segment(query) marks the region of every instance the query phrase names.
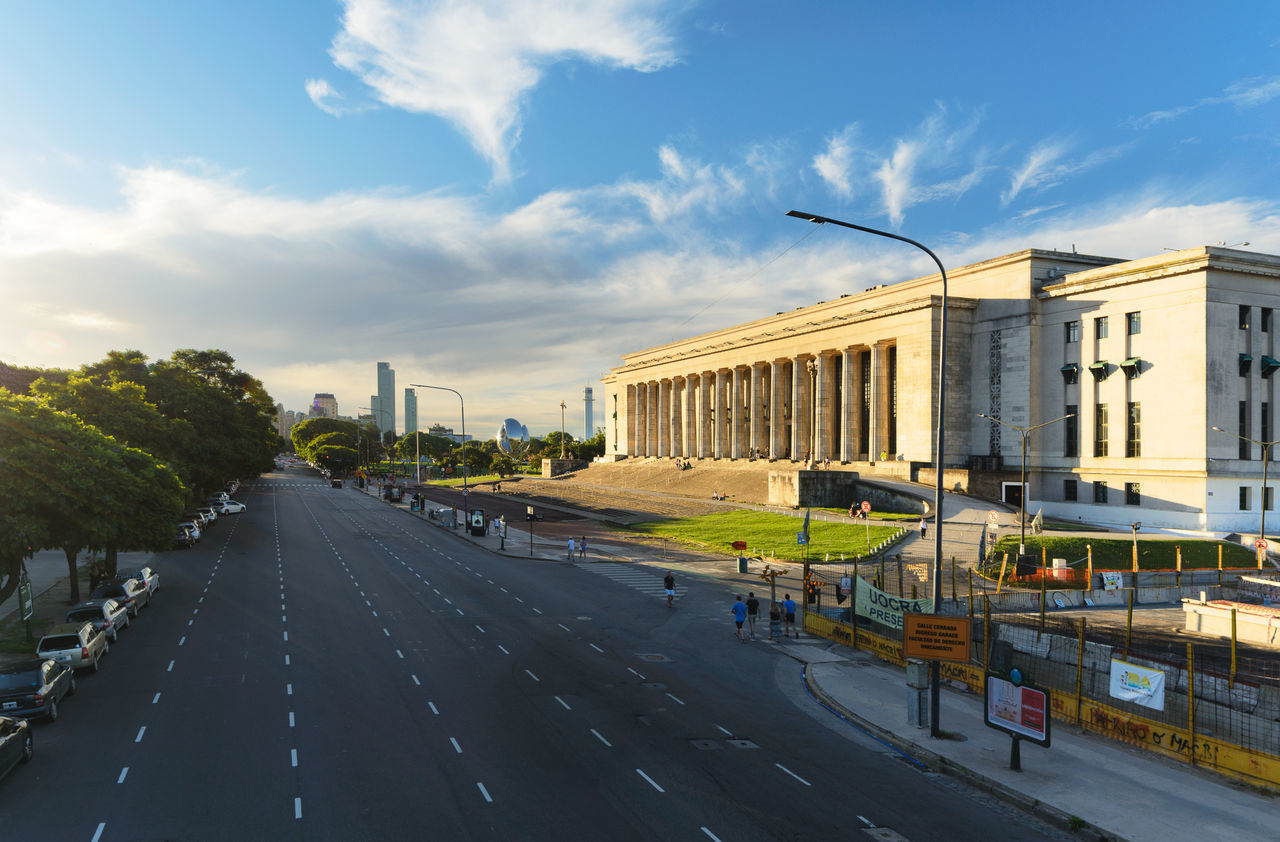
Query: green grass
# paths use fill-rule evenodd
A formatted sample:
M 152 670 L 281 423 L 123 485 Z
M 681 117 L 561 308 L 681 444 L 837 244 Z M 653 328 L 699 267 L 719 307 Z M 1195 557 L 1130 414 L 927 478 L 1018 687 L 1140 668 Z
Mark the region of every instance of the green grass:
M 464 481 L 462 476 L 440 479 L 424 480 L 424 485 L 442 486 L 451 487 L 458 487 L 462 486 Z M 470 476 L 465 480 L 468 486 L 481 483 L 498 482 L 504 481 L 495 474 L 487 474 L 489 475 Z
M 922 516 L 918 513 L 882 512 L 873 510 L 869 512 L 869 517 L 873 519 L 895 521 L 912 521 L 917 520 Z M 812 511 L 820 511 L 848 516 L 848 508 L 814 507 Z
M 796 534 L 802 529 L 803 519 L 770 513 L 740 510 L 685 518 L 650 521 L 632 525 L 625 531 L 673 540 L 691 547 L 718 553 L 733 554 L 732 543 L 740 540 L 747 544 L 749 554 L 761 554 L 791 560 L 800 560 L 804 554 L 804 548 L 796 544 Z M 841 554 L 851 558 L 866 554 L 868 526 L 862 524 L 832 523 L 813 520 L 810 525 L 809 557 L 820 559 L 829 553 L 837 561 Z M 896 527 L 871 524 L 869 528 L 872 547 L 897 531 Z
M 1170 540 L 1146 541 L 1138 539 L 1139 568 L 1143 570 L 1174 570 L 1176 566 L 1177 548 L 1181 547 L 1183 569 L 1216 569 L 1218 564 L 1218 549 L 1221 545 L 1224 567 L 1249 567 L 1257 564 L 1252 551 L 1238 545 L 1208 540 Z M 1047 551 L 1047 558 L 1065 558 L 1070 563 L 1085 557 L 1091 545 L 1094 570 L 1132 570 L 1132 539 L 1118 538 L 1114 539 L 1052 536 L 1027 536 L 1026 542 L 1028 553 L 1039 558 L 1043 546 Z M 1018 535 L 1003 536 L 996 545 L 996 555 L 1007 552 L 1012 556 L 1017 555 Z

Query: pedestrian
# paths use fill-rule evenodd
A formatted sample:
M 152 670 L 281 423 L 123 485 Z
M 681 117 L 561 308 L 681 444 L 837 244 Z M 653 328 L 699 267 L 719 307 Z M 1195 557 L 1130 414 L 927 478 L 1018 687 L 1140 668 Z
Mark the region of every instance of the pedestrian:
M 669 608 L 673 608 L 673 602 L 675 594 L 675 581 L 672 572 L 668 571 L 663 581 L 667 600 Z
M 830 470 L 830 461 L 829 457 L 828 457 L 824 459 L 824 470 Z
M 798 640 L 798 633 L 795 628 L 795 623 L 796 603 L 791 598 L 789 594 L 784 594 L 783 608 L 785 621 L 784 637 L 790 633 Z
M 749 592 L 746 603 L 748 627 L 751 637 L 755 638 L 755 627 L 758 616 L 759 608 L 759 600 L 755 597 L 754 592 Z
M 848 516 L 851 518 L 856 518 L 859 508 L 855 502 L 849 508 Z
M 927 525 L 925 518 L 922 516 L 919 522 L 920 536 L 923 540 L 926 536 Z
M 579 558 L 585 559 L 586 555 L 586 540 L 585 536 L 581 536 L 579 540 Z
M 731 611 L 734 617 L 736 627 L 735 634 L 742 644 L 746 642 L 746 638 L 743 631 L 743 625 L 746 620 L 748 610 L 746 605 L 742 600 L 742 596 L 737 594 L 735 603 L 731 606 Z
M 575 543 L 574 538 L 570 537 L 567 544 L 568 558 L 569 560 L 573 560 L 575 549 Z

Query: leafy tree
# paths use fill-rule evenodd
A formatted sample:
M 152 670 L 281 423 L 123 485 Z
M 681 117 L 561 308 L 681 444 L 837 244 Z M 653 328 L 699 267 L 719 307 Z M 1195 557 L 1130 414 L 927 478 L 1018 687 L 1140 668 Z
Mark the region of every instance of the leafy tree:
M 305 459 L 314 461 L 314 454 L 310 451 L 316 439 L 329 434 L 338 433 L 344 435 L 349 446 L 354 446 L 358 437 L 367 437 L 367 429 L 363 430 L 356 422 L 334 419 L 322 416 L 308 418 L 294 425 L 291 431 L 291 437 L 296 452 Z
M 316 463 L 335 474 L 347 472 L 356 466 L 356 453 L 354 448 L 341 445 L 324 445 L 314 449 Z
M 490 471 L 502 478 L 512 475 L 516 472 L 516 466 L 514 460 L 509 456 L 505 454 L 500 454 L 492 458 L 490 465 Z
M 574 443 L 574 450 L 576 458 L 588 461 L 595 457 L 603 455 L 605 450 L 605 435 L 603 429 L 597 431 L 595 435 L 583 441 Z

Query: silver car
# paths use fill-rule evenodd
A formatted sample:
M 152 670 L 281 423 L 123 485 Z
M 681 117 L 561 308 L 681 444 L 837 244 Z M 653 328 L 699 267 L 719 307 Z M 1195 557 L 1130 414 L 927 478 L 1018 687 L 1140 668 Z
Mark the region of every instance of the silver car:
M 117 578 L 133 578 L 144 584 L 150 597 L 159 589 L 160 580 L 158 572 L 149 566 L 144 566 L 139 568 L 133 569 L 119 570 L 117 574 Z
M 111 598 L 90 599 L 80 603 L 69 610 L 65 618 L 67 623 L 91 622 L 100 631 L 105 632 L 112 642 L 118 640 L 119 631 L 129 625 L 129 612 L 126 606 Z
M 53 660 L 74 669 L 87 668 L 95 672 L 99 670 L 100 659 L 109 651 L 109 643 L 105 634 L 99 631 L 89 622 L 56 624 L 39 640 L 36 653 L 38 657 Z

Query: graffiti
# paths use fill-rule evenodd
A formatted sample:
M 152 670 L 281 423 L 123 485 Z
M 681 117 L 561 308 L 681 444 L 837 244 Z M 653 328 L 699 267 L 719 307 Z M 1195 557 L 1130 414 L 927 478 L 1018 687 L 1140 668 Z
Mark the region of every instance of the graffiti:
M 1094 728 L 1115 738 L 1130 742 L 1140 743 L 1147 742 L 1151 733 L 1150 728 L 1144 723 L 1134 721 L 1121 715 L 1111 713 L 1105 710 L 1095 708 L 1092 712 L 1092 723 Z
M 1189 740 L 1180 733 L 1172 731 L 1168 732 L 1152 731 L 1152 743 L 1157 746 L 1165 745 L 1170 749 L 1184 756 L 1192 758 L 1196 762 L 1207 763 L 1213 765 L 1218 764 L 1218 745 L 1195 740 Z

